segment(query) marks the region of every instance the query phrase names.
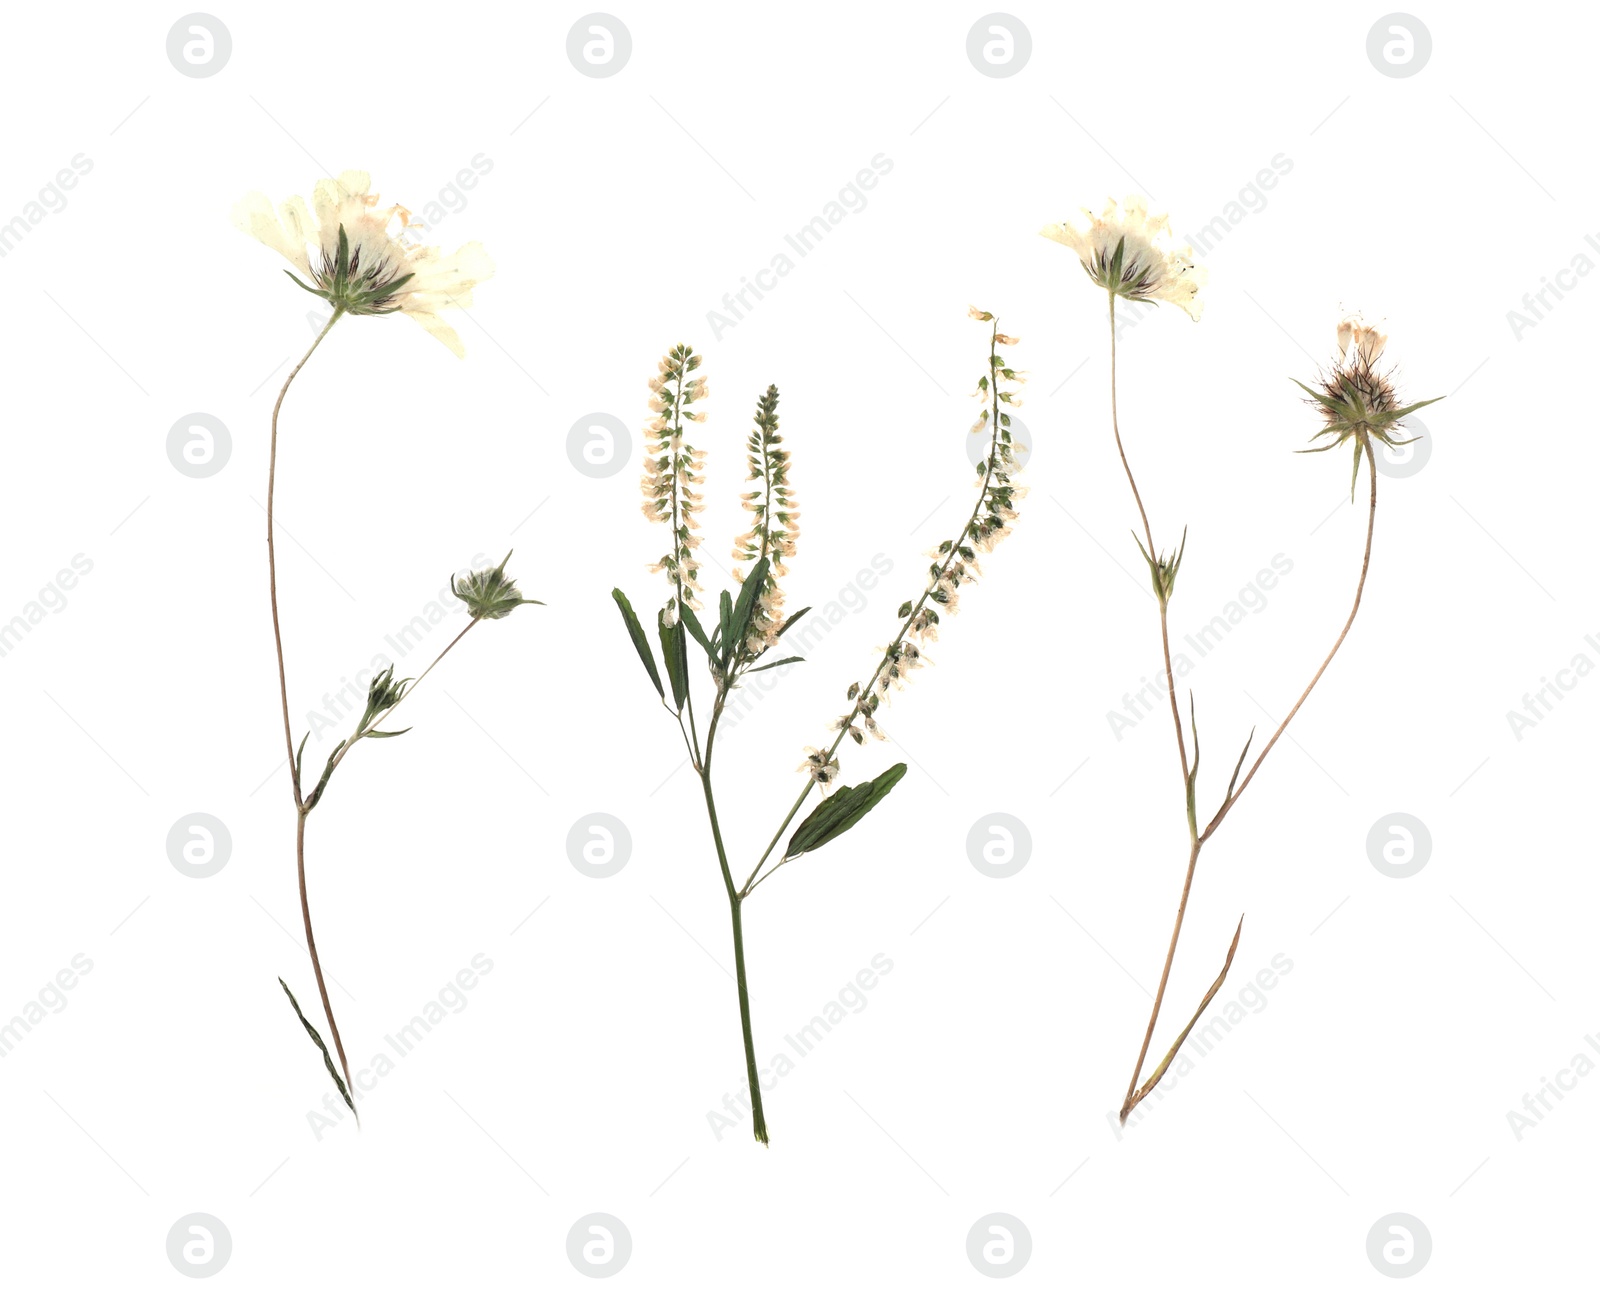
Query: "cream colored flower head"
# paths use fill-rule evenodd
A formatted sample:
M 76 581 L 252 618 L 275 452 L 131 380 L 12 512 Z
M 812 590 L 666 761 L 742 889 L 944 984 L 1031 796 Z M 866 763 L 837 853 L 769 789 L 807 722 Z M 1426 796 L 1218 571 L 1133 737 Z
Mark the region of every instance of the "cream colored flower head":
M 1085 208 L 1080 218 L 1043 228 L 1041 234 L 1076 251 L 1091 282 L 1127 300 L 1170 301 L 1198 321 L 1204 305 L 1197 294 L 1207 278 L 1205 269 L 1194 264 L 1192 247 L 1176 244 L 1166 216 L 1151 216 L 1143 199 L 1133 195 L 1120 204 L 1112 200 L 1098 218 Z
M 419 244 L 409 211 L 397 205 L 382 207 L 366 172 L 346 171 L 337 178 L 317 181 L 312 198 L 315 220 L 302 197 L 290 197 L 276 211 L 268 198 L 258 192 L 243 199 L 232 212 L 234 225 L 284 256 L 300 273 L 289 273 L 296 283 L 345 313 L 369 315 L 399 313 L 409 315 L 460 357 L 465 352 L 457 332 L 438 317 L 443 308 L 471 306 L 473 288 L 493 275 L 494 265 L 479 242 L 468 243 L 446 257 L 435 247 Z

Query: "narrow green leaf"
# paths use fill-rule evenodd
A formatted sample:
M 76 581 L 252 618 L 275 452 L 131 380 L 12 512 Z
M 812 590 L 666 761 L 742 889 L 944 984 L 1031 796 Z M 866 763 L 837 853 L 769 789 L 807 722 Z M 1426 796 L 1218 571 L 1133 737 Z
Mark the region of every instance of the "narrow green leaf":
M 719 602 L 719 625 L 717 643 L 725 659 L 728 651 L 731 636 L 733 605 L 731 597 L 727 590 L 723 590 L 720 595 Z
M 817 807 L 794 832 L 783 856 L 788 860 L 817 849 L 837 838 L 855 825 L 893 789 L 906 773 L 907 765 L 901 763 L 895 765 L 870 782 L 854 786 L 840 786 Z
M 786 619 L 778 631 L 777 636 L 781 637 L 785 633 L 804 616 L 805 616 L 812 607 L 806 606 L 795 612 Z
M 713 647 L 694 611 L 680 597 L 678 605 L 680 620 L 686 627 L 689 633 L 709 656 L 715 654 Z
M 292 992 L 280 976 L 279 981 L 303 1027 L 322 1055 L 328 1072 L 345 1102 L 355 1116 L 358 1126 L 360 1121 L 359 1114 L 326 1046 L 315 1028 L 305 1016 Z
M 682 712 L 688 692 L 687 657 L 685 647 L 685 633 L 681 623 L 670 625 L 666 622 L 666 613 L 664 609 L 658 613 L 658 629 L 668 681 L 673 695 L 676 711 Z
M 762 558 L 750 570 L 742 583 L 738 599 L 732 610 L 732 634 L 724 640 L 725 650 L 730 642 L 735 644 L 735 652 L 746 637 L 756 600 L 770 566 L 769 558 Z
M 1160 1081 L 1185 1041 L 1224 983 L 1234 958 L 1242 929 L 1242 915 L 1221 971 L 1201 1001 L 1197 1009 L 1172 1046 L 1147 1080 L 1130 1101 L 1130 1108 L 1144 1098 Z
M 365 733 L 366 737 L 379 738 L 387 738 L 399 736 L 408 732 L 413 729 L 410 727 L 396 731 L 389 731 L 371 730 Z
M 664 698 L 664 692 L 656 664 L 638 618 L 624 593 L 619 589 L 613 589 L 613 596 L 624 619 L 628 633 L 639 656 L 658 694 Z
M 771 669 L 798 662 L 804 662 L 804 657 L 790 656 L 776 661 L 751 668 L 747 672 L 758 672 Z

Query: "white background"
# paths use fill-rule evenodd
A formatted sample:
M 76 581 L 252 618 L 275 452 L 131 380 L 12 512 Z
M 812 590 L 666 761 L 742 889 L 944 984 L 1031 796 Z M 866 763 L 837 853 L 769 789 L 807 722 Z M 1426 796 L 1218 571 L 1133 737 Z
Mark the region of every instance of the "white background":
M 1519 339 L 1506 318 L 1600 228 L 1587 122 L 1594 23 L 1569 6 L 1428 8 L 1432 59 L 1412 78 L 1380 76 L 1365 53 L 1380 8 L 1020 6 L 1033 55 L 1014 77 L 980 76 L 964 50 L 981 5 L 621 6 L 633 56 L 614 78 L 580 76 L 565 54 L 576 6 L 226 6 L 232 59 L 211 78 L 180 76 L 164 52 L 178 9 L 139 4 L 11 15 L 3 222 L 82 153 L 93 169 L 2 258 L 7 465 L 0 482 L 0 620 L 22 612 L 78 553 L 94 567 L 1 661 L 8 816 L 0 1018 L 20 1012 L 80 952 L 94 967 L 0 1063 L 5 1283 L 14 1289 L 182 1288 L 165 1236 L 189 1212 L 220 1218 L 234 1245 L 215 1287 L 582 1288 L 566 1232 L 588 1212 L 621 1218 L 634 1246 L 617 1288 L 987 1287 L 965 1250 L 979 1216 L 1010 1213 L 1033 1238 L 1017 1287 L 1381 1288 L 1365 1238 L 1386 1213 L 1420 1218 L 1434 1246 L 1418 1286 L 1485 1289 L 1570 1282 L 1586 1270 L 1600 1076 L 1588 1076 L 1519 1140 L 1507 1119 L 1600 1030 L 1592 973 L 1592 680 L 1518 741 L 1505 715 L 1581 651 L 1599 662 L 1587 517 L 1596 465 L 1588 371 L 1600 289 L 1587 278 Z M 725 828 L 745 869 L 800 786 L 795 768 L 922 584 L 923 555 L 971 506 L 964 440 L 986 343 L 973 303 L 1022 336 L 1034 451 L 1022 519 L 885 722 L 897 745 L 844 752 L 847 781 L 907 759 L 912 773 L 862 827 L 764 886 L 745 908 L 758 1052 L 771 1055 L 881 952 L 894 970 L 767 1098 L 770 1149 L 707 1121 L 743 1080 L 725 901 L 693 779 L 609 601 L 618 583 L 647 611 L 665 595 L 636 493 L 646 377 L 674 341 L 704 349 L 711 390 L 707 577 L 724 579 L 750 409 L 774 380 L 804 519 L 790 605 L 859 605 L 729 733 L 719 761 Z M 1113 1126 L 1170 930 L 1186 845 L 1171 729 L 1159 715 L 1116 738 L 1106 716 L 1159 667 L 1156 622 L 1109 433 L 1105 305 L 1040 225 L 1134 191 L 1194 234 L 1281 154 L 1293 169 L 1211 252 L 1203 322 L 1163 307 L 1123 335 L 1122 425 L 1162 544 L 1190 532 L 1173 627 L 1193 632 L 1281 553 L 1293 570 L 1192 674 L 1205 749 L 1201 801 L 1215 803 L 1245 732 L 1277 721 L 1343 621 L 1363 533 L 1343 456 L 1294 457 L 1317 423 L 1292 386 L 1328 359 L 1342 306 L 1386 321 L 1405 394 L 1431 397 L 1427 467 L 1383 484 L 1368 600 L 1340 657 L 1203 858 L 1156 1055 L 1211 981 L 1241 911 L 1245 934 L 1221 1006 L 1282 953 L 1294 968 L 1123 1136 Z M 282 419 L 280 581 L 296 726 L 476 556 L 499 559 L 547 605 L 477 629 L 408 705 L 415 731 L 347 762 L 309 833 L 313 909 L 345 1041 L 358 1068 L 480 952 L 494 970 L 363 1102 L 365 1127 L 310 1128 L 330 1084 L 274 981 L 281 973 L 320 1021 L 300 934 L 262 542 L 268 412 L 314 305 L 227 216 L 249 190 L 281 198 L 349 166 L 418 212 L 481 154 L 493 167 L 436 230 L 446 247 L 481 238 L 499 267 L 461 328 L 461 363 L 405 318 L 341 322 L 291 392 Z M 817 251 L 720 339 L 706 316 L 881 153 L 893 169 Z M 568 461 L 568 429 L 596 410 L 635 428 L 625 468 L 598 480 Z M 630 863 L 601 881 L 568 862 L 567 830 L 592 811 L 627 823 Z M 168 862 L 167 831 L 193 811 L 227 823 L 229 864 L 198 880 Z M 168 429 L 198 410 L 229 427 L 227 466 L 194 480 L 168 462 Z M 1380 875 L 1365 839 L 1393 811 L 1427 823 L 1433 853 L 1413 878 Z M 980 875 L 964 841 L 994 811 L 1025 822 L 1033 852 L 1014 878 Z M 845 592 L 880 553 L 894 570 L 870 592 Z

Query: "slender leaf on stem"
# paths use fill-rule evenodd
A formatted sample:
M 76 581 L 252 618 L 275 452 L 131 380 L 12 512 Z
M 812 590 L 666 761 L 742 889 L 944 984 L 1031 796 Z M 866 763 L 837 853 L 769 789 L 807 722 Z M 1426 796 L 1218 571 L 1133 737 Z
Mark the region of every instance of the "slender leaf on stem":
M 785 861 L 815 850 L 837 838 L 862 820 L 871 809 L 881 802 L 906 773 L 908 765 L 901 763 L 895 765 L 870 782 L 854 786 L 840 786 L 809 815 L 794 832 L 784 854 Z
M 624 619 L 628 633 L 639 656 L 659 696 L 665 697 L 663 687 L 652 653 L 637 616 L 625 594 L 619 589 L 614 589 L 612 594 Z
M 1192 763 L 1186 779 L 1186 807 L 1192 839 L 1198 832 L 1196 803 L 1198 774 L 1200 769 L 1200 746 L 1193 694 L 1190 690 L 1191 726 L 1194 743 L 1194 751 Z
M 684 629 L 681 624 L 669 624 L 664 610 L 658 613 L 658 628 L 668 680 L 673 696 L 675 708 L 679 713 L 683 710 L 688 692 L 687 658 Z
M 1253 726 L 1230 779 L 1224 802 L 1228 802 L 1233 798 L 1234 788 L 1240 771 L 1253 739 L 1255 728 Z
M 759 672 L 798 662 L 804 662 L 804 658 L 799 656 L 790 656 L 775 661 L 750 668 L 747 672 Z
M 279 981 L 306 1032 L 321 1053 L 328 1071 L 345 1102 L 355 1116 L 358 1126 L 360 1121 L 359 1114 L 354 1105 L 350 1094 L 329 1052 L 320 1035 L 304 1014 L 292 992 L 280 976 Z
M 713 647 L 693 609 L 680 597 L 678 604 L 679 615 L 688 632 L 709 656 L 716 654 Z
M 730 659 L 738 656 L 747 635 L 756 599 L 765 580 L 770 566 L 770 559 L 763 557 L 748 572 L 741 586 L 738 598 L 731 612 L 732 630 L 724 636 L 724 649 L 730 652 Z
M 776 636 L 780 637 L 784 634 L 807 613 L 812 607 L 806 606 L 795 612 L 786 619 L 778 630 Z
M 1129 1111 L 1140 1102 L 1159 1082 L 1205 1010 L 1210 1004 L 1224 983 L 1234 958 L 1242 929 L 1243 915 L 1241 917 L 1221 971 L 1205 995 L 1191 1018 L 1152 1075 L 1139 1089 L 1127 1106 Z

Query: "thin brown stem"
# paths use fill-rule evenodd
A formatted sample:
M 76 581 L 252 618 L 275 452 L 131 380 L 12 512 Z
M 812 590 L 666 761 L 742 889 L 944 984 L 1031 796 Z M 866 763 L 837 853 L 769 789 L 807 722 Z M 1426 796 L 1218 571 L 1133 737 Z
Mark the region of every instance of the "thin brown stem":
M 1200 837 L 1202 842 L 1213 834 L 1227 813 L 1242 794 L 1265 759 L 1300 709 L 1346 639 L 1359 609 L 1370 565 L 1377 503 L 1377 477 L 1374 452 L 1370 439 L 1363 437 L 1363 447 L 1368 461 L 1370 482 L 1369 515 L 1362 564 L 1351 610 L 1334 644 L 1313 677 L 1260 753 L 1237 788 L 1223 804 Z
M 269 476 L 266 505 L 267 521 L 267 543 L 269 562 L 269 592 L 285 740 L 294 796 L 297 808 L 302 804 L 301 789 L 297 772 L 288 699 L 276 579 L 274 511 L 279 412 L 290 385 L 343 313 L 341 309 L 336 310 L 300 361 L 288 376 L 279 393 L 272 411 L 269 456 Z
M 305 839 L 306 811 L 292 737 L 276 580 L 274 511 L 279 414 L 289 387 L 344 311 L 336 308 L 303 357 L 287 377 L 274 404 L 271 419 L 267 497 L 267 542 L 269 562 L 269 593 L 286 749 L 297 815 L 296 848 L 298 885 L 307 945 L 323 1007 L 345 1077 L 346 1090 L 353 1092 L 349 1067 L 333 1012 L 315 943 L 309 907 L 305 868 Z
M 1121 439 L 1117 413 L 1115 293 L 1108 293 L 1110 318 L 1111 413 L 1116 446 L 1142 522 L 1149 559 L 1155 560 L 1159 557 L 1144 504 Z M 1176 699 L 1175 682 L 1170 647 L 1167 607 L 1165 599 L 1158 597 L 1164 665 L 1183 778 L 1186 788 L 1189 780 L 1189 765 L 1181 717 Z
M 322 1004 L 344 1075 L 346 1090 L 353 1097 L 355 1092 L 347 1059 L 331 1004 L 315 941 L 309 907 L 305 865 L 305 835 L 307 815 L 304 810 L 297 812 L 296 852 L 299 890 L 306 942 Z
M 1192 843 L 1179 904 L 1157 991 L 1137 1059 L 1120 1114 L 1120 1119 L 1124 1124 L 1136 1102 L 1136 1091 L 1162 1005 L 1184 919 L 1201 846 L 1197 839 Z
M 1159 1081 L 1196 1022 L 1225 980 L 1238 944 L 1238 929 L 1222 970 L 1193 1017 L 1150 1079 L 1141 1087 L 1139 1081 L 1166 990 L 1200 852 L 1244 790 L 1310 694 L 1347 637 L 1359 608 L 1370 566 L 1377 502 L 1377 477 L 1374 453 L 1370 440 L 1363 438 L 1362 444 L 1368 461 L 1370 482 L 1369 511 L 1361 569 L 1351 610 L 1334 644 L 1301 695 L 1271 737 L 1237 788 L 1230 794 L 1202 833 L 1193 837 L 1181 897 L 1158 989 L 1137 1061 L 1120 1114 L 1122 1123 Z

